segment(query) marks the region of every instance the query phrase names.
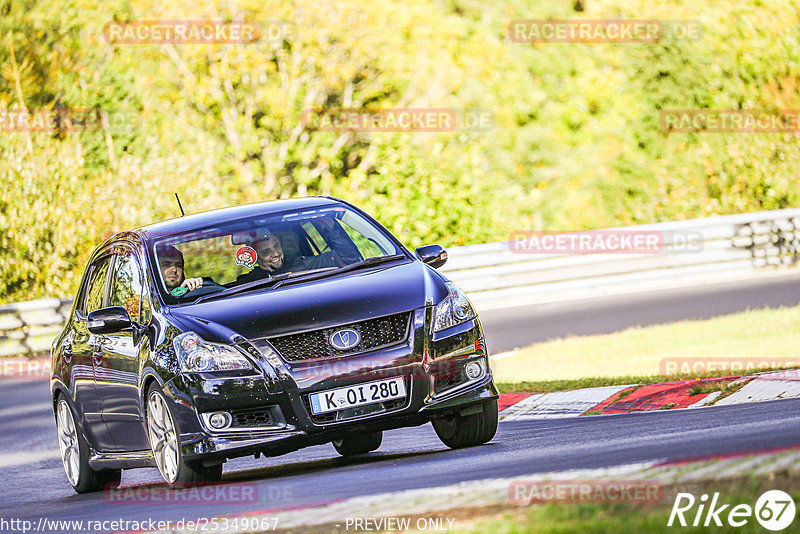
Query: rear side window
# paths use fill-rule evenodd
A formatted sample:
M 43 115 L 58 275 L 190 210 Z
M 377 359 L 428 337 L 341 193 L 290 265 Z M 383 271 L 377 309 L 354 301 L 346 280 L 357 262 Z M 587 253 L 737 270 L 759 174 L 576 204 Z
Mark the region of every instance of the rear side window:
M 87 288 L 85 304 L 83 306 L 83 311 L 87 314 L 101 308 L 103 304 L 106 283 L 110 260 L 110 257 L 104 257 L 93 264 Z

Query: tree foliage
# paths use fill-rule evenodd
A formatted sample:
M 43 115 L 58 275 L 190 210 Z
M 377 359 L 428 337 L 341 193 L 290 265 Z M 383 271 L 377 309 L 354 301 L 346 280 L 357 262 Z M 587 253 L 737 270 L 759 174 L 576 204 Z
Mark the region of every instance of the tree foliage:
M 667 3 L 613 0 L 554 3 L 410 0 L 405 2 L 343 0 L 160 2 L 149 0 L 112 0 L 99 7 L 73 0 L 0 0 L 0 112 L 18 108 L 102 109 L 112 120 L 89 132 L 0 132 L 0 301 L 73 295 L 89 251 L 107 234 L 177 216 L 173 193 L 178 192 L 189 212 L 278 198 L 328 193 L 352 201 L 374 215 L 411 247 L 436 241 L 447 246 L 505 239 L 511 230 L 595 228 L 799 205 L 794 170 L 800 163 L 794 134 L 668 134 L 658 127 L 662 109 L 800 109 L 798 4 L 787 0 L 726 1 L 700 6 L 684 0 Z M 699 21 L 705 30 L 701 39 L 639 44 L 522 44 L 507 41 L 507 26 L 513 19 L 652 18 Z M 405 107 L 492 111 L 495 125 L 491 130 L 430 133 L 315 132 L 303 127 L 304 110 L 347 108 L 379 110 Z M 111 44 L 103 36 L 103 25 L 111 21 L 202 20 L 257 21 L 261 27 L 282 30 L 250 44 L 180 45 Z

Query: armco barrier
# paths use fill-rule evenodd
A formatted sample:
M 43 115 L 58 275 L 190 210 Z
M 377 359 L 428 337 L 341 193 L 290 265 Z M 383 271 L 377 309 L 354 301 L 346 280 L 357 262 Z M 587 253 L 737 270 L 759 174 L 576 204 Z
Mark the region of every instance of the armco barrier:
M 800 264 L 800 208 L 789 209 L 616 228 L 614 232 L 641 232 L 656 233 L 663 237 L 664 248 L 656 253 L 634 254 L 610 253 L 538 254 L 513 252 L 508 242 L 490 243 L 449 249 L 449 260 L 441 270 L 466 292 L 477 306 L 506 301 L 513 298 L 525 298 L 531 301 L 559 299 L 570 296 L 584 296 L 624 289 L 645 289 L 677 283 L 701 282 L 726 277 L 744 276 L 758 271 L 794 266 Z M 686 248 L 686 236 L 700 240 L 695 246 Z
M 623 289 L 644 289 L 679 283 L 701 282 L 728 277 L 746 276 L 759 271 L 797 266 L 800 262 L 800 208 L 789 209 L 617 228 L 612 231 L 656 232 L 663 236 L 664 248 L 656 253 L 639 254 L 601 253 L 560 254 L 523 254 L 512 252 L 509 241 L 449 248 L 449 259 L 442 271 L 468 293 L 477 307 L 518 298 L 531 301 L 559 299 L 571 296 L 583 296 Z M 63 325 L 71 308 L 71 300 L 45 299 L 0 306 L 0 356 L 35 356 L 47 354 L 53 339 Z M 690 251 L 680 246 L 687 235 L 696 237 L 700 244 Z
M 30 356 L 36 356 L 49 353 L 51 344 L 55 336 L 62 328 L 71 309 L 73 300 L 44 299 L 0 306 L 0 357 L 25 355 Z

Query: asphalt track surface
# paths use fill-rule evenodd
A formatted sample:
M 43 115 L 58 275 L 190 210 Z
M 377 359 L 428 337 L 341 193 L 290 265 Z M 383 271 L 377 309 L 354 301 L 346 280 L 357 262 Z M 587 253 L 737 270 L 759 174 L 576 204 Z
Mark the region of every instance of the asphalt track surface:
M 488 478 L 509 477 L 582 468 L 599 468 L 646 461 L 678 460 L 717 455 L 771 450 L 800 445 L 800 399 L 788 399 L 747 405 L 725 406 L 700 409 L 543 420 L 501 422 L 497 436 L 488 445 L 460 450 L 448 450 L 439 441 L 430 425 L 387 432 L 380 450 L 365 457 L 345 460 L 339 457 L 330 445 L 316 446 L 273 459 L 237 459 L 227 463 L 223 481 L 249 485 L 259 501 L 240 505 L 227 502 L 129 504 L 113 502 L 104 494 L 76 495 L 68 485 L 58 457 L 0 468 L 3 487 L 0 509 L 1 518 L 110 520 L 123 519 L 134 521 L 193 519 L 251 511 L 301 507 L 347 498 L 410 489 L 429 488 Z M 52 415 L 40 404 L 48 389 L 44 381 L 25 384 L 2 384 L 2 413 L 28 405 L 28 412 L 0 416 L 3 426 L 14 431 L 2 433 L 0 444 L 6 458 L 12 452 L 32 453 L 41 448 L 51 449 L 56 441 Z M 160 482 L 155 468 L 124 471 L 123 486 Z M 26 403 L 13 402 L 21 397 Z
M 773 308 L 800 304 L 800 273 L 796 272 L 790 274 L 730 282 L 711 283 L 698 287 L 664 289 L 621 296 L 613 296 L 546 304 L 533 304 L 500 309 L 489 309 L 480 313 L 491 355 L 555 338 L 610 333 L 634 326 L 644 326 L 684 320 L 700 320 L 752 309 Z
M 712 407 L 703 409 L 542 420 L 501 422 L 496 438 L 484 446 L 454 451 L 442 446 L 430 425 L 387 432 L 379 450 L 363 458 L 341 459 L 330 445 L 315 446 L 277 458 L 241 458 L 226 463 L 223 482 L 244 483 L 254 489 L 258 501 L 239 504 L 227 502 L 131 504 L 112 502 L 107 494 L 76 495 L 68 484 L 59 458 L 54 454 L 57 446 L 54 420 L 48 405 L 48 387 L 45 381 L 17 382 L 0 380 L 0 481 L 0 518 L 111 520 L 177 520 L 309 506 L 347 498 L 409 489 L 430 488 L 474 480 L 585 468 L 599 468 L 645 461 L 662 461 L 770 450 L 800 445 L 800 398 L 745 405 Z M 726 293 L 704 289 L 700 296 L 688 297 L 682 292 L 665 292 L 647 302 L 643 295 L 619 299 L 616 313 L 607 311 L 612 305 L 605 300 L 579 305 L 570 316 L 566 308 L 558 310 L 559 318 L 552 323 L 582 334 L 575 328 L 594 316 L 594 331 L 611 331 L 628 326 L 686 318 L 702 318 L 755 307 L 789 305 L 798 303 L 798 276 L 761 281 L 754 287 L 737 286 Z M 122 487 L 162 483 L 156 469 L 123 471 Z M 498 335 L 493 321 L 504 312 L 519 318 L 520 308 L 485 313 L 484 324 L 489 336 Z M 520 322 L 529 339 L 548 327 L 540 321 L 546 310 L 538 310 L 540 317 Z

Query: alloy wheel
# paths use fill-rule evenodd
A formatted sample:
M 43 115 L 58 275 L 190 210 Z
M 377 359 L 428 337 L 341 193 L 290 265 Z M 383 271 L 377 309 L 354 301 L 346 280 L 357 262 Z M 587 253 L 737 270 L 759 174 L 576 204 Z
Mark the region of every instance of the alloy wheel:
M 152 451 L 161 475 L 169 484 L 176 481 L 178 474 L 179 457 L 178 442 L 174 423 L 161 393 L 157 391 L 152 391 L 149 397 L 147 415 L 149 435 Z
M 77 486 L 80 475 L 80 450 L 76 425 L 70 408 L 65 399 L 58 401 L 57 416 L 57 425 L 59 441 L 59 447 L 63 465 L 69 481 L 73 486 Z

